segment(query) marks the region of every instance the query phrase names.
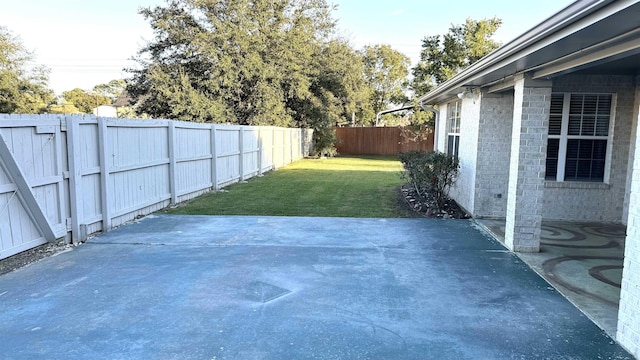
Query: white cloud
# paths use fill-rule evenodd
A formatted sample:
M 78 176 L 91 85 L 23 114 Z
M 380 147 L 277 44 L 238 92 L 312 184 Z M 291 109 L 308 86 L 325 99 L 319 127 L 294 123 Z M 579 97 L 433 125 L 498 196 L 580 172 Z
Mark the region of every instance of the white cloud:
M 405 13 L 405 9 L 403 8 L 399 8 L 401 9 L 397 9 L 391 12 L 392 15 L 396 16 L 401 15 Z

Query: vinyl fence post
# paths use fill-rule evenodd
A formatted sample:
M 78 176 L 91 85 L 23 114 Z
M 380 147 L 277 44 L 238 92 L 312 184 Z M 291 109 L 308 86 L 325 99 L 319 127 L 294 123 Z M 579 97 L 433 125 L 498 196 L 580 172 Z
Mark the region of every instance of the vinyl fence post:
M 107 233 L 111 228 L 111 211 L 109 201 L 110 197 L 109 182 L 109 166 L 107 163 L 108 146 L 107 138 L 108 134 L 107 119 L 100 117 L 97 118 L 98 124 L 99 159 L 100 161 L 100 185 L 101 189 L 100 193 L 101 197 L 102 227 L 102 231 Z
M 211 168 L 212 190 L 219 190 L 218 182 L 217 173 L 217 155 L 216 132 L 216 125 L 211 125 L 210 141 L 211 151 Z
M 239 135 L 239 150 L 240 148 L 239 163 L 240 177 L 239 181 L 243 181 L 245 180 L 244 165 L 244 157 L 245 153 L 244 142 L 244 126 L 240 126 Z
M 294 161 L 295 157 L 294 150 L 294 143 L 295 145 L 294 138 L 294 129 L 289 129 L 289 148 L 290 154 L 289 163 L 295 162 Z
M 176 162 L 176 133 L 175 124 L 173 120 L 168 120 L 168 142 L 169 164 L 169 176 L 171 199 L 171 205 L 175 205 L 178 201 L 177 196 L 177 185 Z
M 258 166 L 258 175 L 263 175 L 262 162 L 263 147 L 262 142 L 262 127 L 258 127 L 258 156 L 257 162 Z
M 80 137 L 80 125 L 77 116 L 70 115 L 66 116 L 67 132 L 67 152 L 69 171 L 69 191 L 70 205 L 71 227 L 71 239 L 74 245 L 86 240 L 86 226 L 83 234 L 80 225 L 84 218 L 83 209 L 83 205 L 81 200 L 83 195 L 82 178 L 79 161 L 81 157 L 79 142 L 84 140 Z
M 271 150 L 272 166 L 272 170 L 274 170 L 277 168 L 276 159 L 276 128 L 272 126 L 271 131 L 271 135 L 272 139 L 271 144 Z

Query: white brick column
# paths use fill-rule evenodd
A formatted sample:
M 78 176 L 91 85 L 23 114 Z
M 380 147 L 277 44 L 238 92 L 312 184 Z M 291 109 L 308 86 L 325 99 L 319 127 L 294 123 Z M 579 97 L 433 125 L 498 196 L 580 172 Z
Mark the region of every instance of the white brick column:
M 539 252 L 544 192 L 544 182 L 546 155 L 546 148 L 551 91 L 551 86 L 549 82 L 534 82 L 527 79 L 523 76 L 519 76 L 514 81 L 514 105 L 509 175 L 505 238 L 505 243 L 510 250 L 521 252 Z
M 633 166 L 631 178 L 629 213 L 627 223 L 627 235 L 625 245 L 625 250 L 623 274 L 620 297 L 617 331 L 616 340 L 636 357 L 640 359 L 640 230 L 640 136 L 638 136 L 638 123 L 640 119 L 640 75 L 636 80 L 636 87 L 633 116 L 636 138 L 631 140 L 635 142 L 635 150 L 633 154 Z

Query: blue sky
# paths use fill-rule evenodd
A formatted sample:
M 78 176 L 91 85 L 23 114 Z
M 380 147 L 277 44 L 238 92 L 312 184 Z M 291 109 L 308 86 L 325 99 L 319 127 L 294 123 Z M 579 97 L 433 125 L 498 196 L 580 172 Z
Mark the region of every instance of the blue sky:
M 121 69 L 132 64 L 128 61 L 152 34 L 148 24 L 137 12 L 137 8 L 163 4 L 164 0 L 0 0 L 0 25 L 4 25 L 21 38 L 26 47 L 34 51 L 37 63 L 45 65 L 51 69 L 50 86 L 58 93 L 78 87 L 88 90 L 95 85 L 128 75 Z M 413 64 L 417 61 L 420 51 L 421 39 L 425 36 L 446 33 L 451 24 L 461 24 L 468 18 L 480 19 L 495 16 L 503 20 L 503 25 L 496 35 L 496 39 L 504 43 L 511 40 L 571 3 L 567 0 L 537 0 L 538 7 L 524 7 L 520 1 L 510 0 L 460 0 L 456 1 L 406 0 L 383 1 L 379 0 L 327 0 L 337 6 L 334 16 L 338 21 L 341 35 L 347 38 L 357 48 L 367 45 L 387 44 L 411 57 Z

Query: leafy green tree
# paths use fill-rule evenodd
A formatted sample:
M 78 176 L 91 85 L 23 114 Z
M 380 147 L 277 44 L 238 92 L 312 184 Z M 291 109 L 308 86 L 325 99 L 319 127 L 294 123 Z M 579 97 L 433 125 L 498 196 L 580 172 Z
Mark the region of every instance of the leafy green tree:
M 305 127 L 310 127 L 314 129 L 315 150 L 317 154 L 323 156 L 335 154 L 335 143 L 336 139 L 333 127 L 346 124 L 359 112 L 360 107 L 368 101 L 368 88 L 363 78 L 363 64 L 362 57 L 345 42 L 340 40 L 333 40 L 324 44 L 317 55 L 313 67 L 317 73 L 312 79 L 309 87 L 310 95 L 304 99 L 296 98 L 288 103 L 288 107 L 293 110 L 298 121 L 298 126 Z
M 407 77 L 409 73 L 410 61 L 408 57 L 400 52 L 393 49 L 388 45 L 377 45 L 373 46 L 367 46 L 363 49 L 364 69 L 364 77 L 370 88 L 370 102 L 371 110 L 369 120 L 370 124 L 375 125 L 375 114 L 381 111 L 388 109 L 391 104 L 403 104 L 408 100 L 406 96 L 407 82 Z
M 32 65 L 33 55 L 23 45 L 18 37 L 16 37 L 5 27 L 0 26 L 0 113 L 40 113 L 45 112 L 48 105 L 55 102 L 53 91 L 48 88 L 48 69 L 42 66 Z
M 68 102 L 65 101 L 59 104 L 50 104 L 47 109 L 47 113 L 54 114 L 76 114 L 81 113 L 79 109 L 77 108 L 72 104 Z
M 93 92 L 88 92 L 79 88 L 75 88 L 75 89 L 63 92 L 62 95 L 65 101 L 70 104 L 74 105 L 80 112 L 85 113 L 92 113 L 93 109 L 101 105 L 106 105 L 111 103 L 111 99 L 109 97 Z
M 152 116 L 204 122 L 310 127 L 315 130 L 316 148 L 320 154 L 332 154 L 335 140 L 330 127 L 348 122 L 368 101 L 367 85 L 363 82 L 363 58 L 345 42 L 334 38 L 335 21 L 331 17 L 331 8 L 325 0 L 170 0 L 166 5 L 141 10 L 155 32 L 155 38 L 139 51 L 138 68 L 128 70 L 134 75 L 126 90 L 137 101 L 136 112 Z
M 157 37 L 140 51 L 141 68 L 131 70 L 134 79 L 127 89 L 132 96 L 140 100 L 138 111 L 154 116 L 213 122 L 229 122 L 241 124 L 290 125 L 301 119 L 299 114 L 288 104 L 306 100 L 313 96 L 310 89 L 313 79 L 320 71 L 312 65 L 322 46 L 335 26 L 330 16 L 330 8 L 324 0 L 245 0 L 235 1 L 213 0 L 172 0 L 165 7 L 145 8 L 140 12 L 149 20 Z
M 123 93 L 127 85 L 126 80 L 122 79 L 115 79 L 104 84 L 100 84 L 93 87 L 93 92 L 102 96 L 107 97 L 111 100 L 111 104 Z
M 501 45 L 490 38 L 503 22 L 496 17 L 479 20 L 467 19 L 464 24 L 451 26 L 447 34 L 430 36 L 425 37 L 422 41 L 422 48 L 419 62 L 412 70 L 413 78 L 411 88 L 416 95 L 422 95 L 453 76 L 466 67 L 474 63 Z

